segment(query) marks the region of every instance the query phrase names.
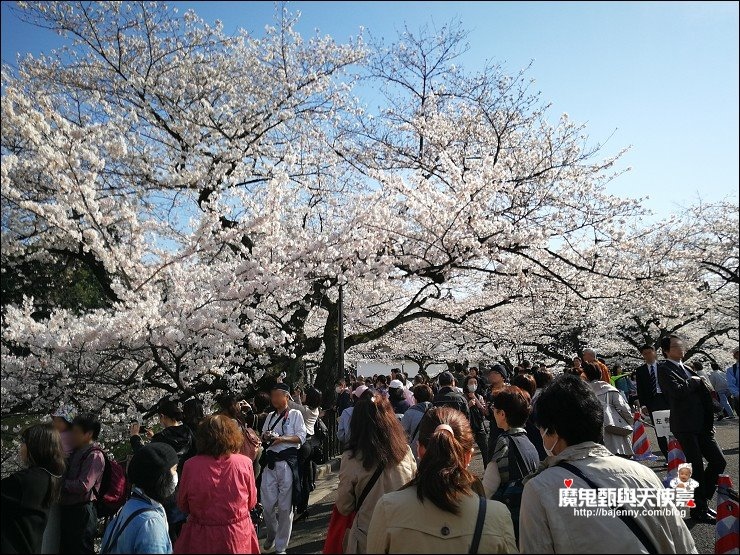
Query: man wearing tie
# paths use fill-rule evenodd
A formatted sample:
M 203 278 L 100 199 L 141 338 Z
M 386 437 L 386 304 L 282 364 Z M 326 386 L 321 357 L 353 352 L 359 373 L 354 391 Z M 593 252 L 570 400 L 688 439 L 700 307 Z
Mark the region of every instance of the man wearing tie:
M 680 443 L 688 463 L 692 464 L 692 477 L 700 484 L 694 491 L 695 508 L 690 511 L 691 518 L 706 523 L 716 523 L 716 513 L 707 505 L 715 493 L 718 476 L 723 472 L 726 466 L 726 461 L 722 452 L 714 437 L 714 416 L 710 391 L 705 380 L 682 363 L 685 353 L 683 343 L 676 335 L 661 338 L 661 349 L 666 360 L 658 366 L 658 385 L 667 399 L 671 411 L 670 428 L 672 433 Z M 703 458 L 707 458 L 708 464 L 704 469 Z
M 654 424 L 653 413 L 657 411 L 669 409 L 668 402 L 660 387 L 658 380 L 658 370 L 657 355 L 654 347 L 650 345 L 643 345 L 640 350 L 645 363 L 636 369 L 636 380 L 637 394 L 641 405 L 647 409 Z M 666 467 L 668 454 L 667 443 L 667 438 L 658 436 L 658 445 L 666 461 Z

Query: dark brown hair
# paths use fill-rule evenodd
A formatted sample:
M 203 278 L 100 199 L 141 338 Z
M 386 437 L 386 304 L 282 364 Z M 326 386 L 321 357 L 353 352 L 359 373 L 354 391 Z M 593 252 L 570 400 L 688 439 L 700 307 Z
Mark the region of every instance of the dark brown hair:
M 507 424 L 511 427 L 520 427 L 525 424 L 531 411 L 530 397 L 528 393 L 520 388 L 515 386 L 507 386 L 500 391 L 494 398 L 493 402 L 495 409 L 502 410 L 505 414 Z
M 196 447 L 199 454 L 210 455 L 217 458 L 221 456 L 240 452 L 242 448 L 245 439 L 243 434 L 236 422 L 231 418 L 225 415 L 218 414 L 205 417 L 198 426 L 196 434 Z
M 430 387 L 426 384 L 421 383 L 413 387 L 413 393 L 415 401 L 418 403 L 431 401 L 433 397 L 433 393 Z
M 346 450 L 350 451 L 350 458 L 361 457 L 363 467 L 368 470 L 373 469 L 380 463 L 387 468 L 399 464 L 407 454 L 408 450 L 406 435 L 390 403 L 379 394 L 365 396 L 369 390 L 355 402 L 350 425 L 351 434 Z
M 429 499 L 434 505 L 447 512 L 458 514 L 460 498 L 475 493 L 485 496 L 479 480 L 466 467 L 465 457 L 473 448 L 473 436 L 468 419 L 459 411 L 450 407 L 433 407 L 427 411 L 420 422 L 418 435 L 420 444 L 425 448 L 425 452 L 419 461 L 416 478 L 405 487 L 416 487 L 419 500 Z M 436 428 L 441 424 L 447 424 L 452 428 L 453 434 Z
M 36 467 L 44 469 L 50 476 L 50 486 L 42 503 L 42 507 L 48 507 L 58 500 L 61 487 L 61 482 L 65 469 L 65 458 L 61 443 L 61 438 L 59 433 L 54 427 L 52 423 L 41 423 L 26 428 L 21 434 L 21 441 L 26 445 L 29 467 Z
M 511 385 L 518 387 L 529 394 L 531 398 L 537 388 L 535 377 L 531 374 L 519 374 L 514 377 L 511 382 Z

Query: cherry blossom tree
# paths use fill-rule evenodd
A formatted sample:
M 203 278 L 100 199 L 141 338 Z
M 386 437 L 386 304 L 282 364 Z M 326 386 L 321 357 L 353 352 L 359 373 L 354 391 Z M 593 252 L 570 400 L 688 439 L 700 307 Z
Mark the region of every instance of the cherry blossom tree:
M 65 48 L 2 69 L 2 272 L 24 261 L 50 265 L 73 263 L 94 278 L 103 298 L 99 306 L 61 306 L 41 311 L 33 296 L 3 306 L 2 416 L 43 412 L 63 400 L 97 411 L 120 429 L 134 413 L 150 411 L 163 393 L 180 399 L 248 386 L 260 377 L 284 370 L 297 380 L 304 360 L 317 360 L 316 385 L 328 393 L 337 371 L 338 287 L 344 287 L 346 347 L 349 351 L 396 333 L 439 323 L 451 337 L 456 328 L 481 336 L 481 347 L 497 344 L 476 331 L 484 323 L 569 299 L 585 304 L 628 295 L 641 287 L 634 265 L 621 263 L 618 254 L 634 244 L 629 225 L 640 212 L 639 201 L 612 196 L 606 191 L 618 156 L 606 156 L 568 116 L 553 117 L 522 71 L 512 76 L 493 63 L 473 73 L 459 66 L 467 35 L 458 25 L 404 32 L 389 45 L 359 37 L 343 45 L 321 34 L 304 39 L 295 29 L 296 18 L 282 10 L 260 37 L 243 31 L 231 36 L 195 16 L 152 3 L 20 2 L 20 18 L 61 33 L 67 40 Z

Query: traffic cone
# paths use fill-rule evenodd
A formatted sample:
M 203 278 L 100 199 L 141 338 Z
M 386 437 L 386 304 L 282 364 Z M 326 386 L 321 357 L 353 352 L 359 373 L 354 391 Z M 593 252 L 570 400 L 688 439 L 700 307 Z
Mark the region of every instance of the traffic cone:
M 652 452 L 645 428 L 639 411 L 634 414 L 634 419 L 632 439 L 632 446 L 634 454 L 632 458 L 637 461 L 652 460 L 658 459 Z
M 686 459 L 680 444 L 676 438 L 670 435 L 668 445 L 668 457 L 667 461 L 668 469 L 666 476 L 664 479 L 664 485 L 669 488 L 671 480 L 677 476 L 679 465 L 685 463 Z
M 718 479 L 717 500 L 717 506 L 716 508 L 717 516 L 715 536 L 715 549 L 714 553 L 719 555 L 726 554 L 737 554 L 740 548 L 738 518 L 738 510 L 739 512 L 737 493 L 732 491 L 732 481 L 730 475 L 720 475 Z

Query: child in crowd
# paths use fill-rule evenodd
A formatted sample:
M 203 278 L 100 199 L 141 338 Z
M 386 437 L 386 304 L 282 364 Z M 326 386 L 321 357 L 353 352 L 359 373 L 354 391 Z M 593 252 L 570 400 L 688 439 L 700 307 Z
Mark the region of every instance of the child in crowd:
M 692 491 L 699 485 L 697 481 L 691 478 L 692 474 L 692 463 L 681 463 L 678 468 L 677 476 L 671 480 L 670 487 L 684 489 L 688 491 Z

